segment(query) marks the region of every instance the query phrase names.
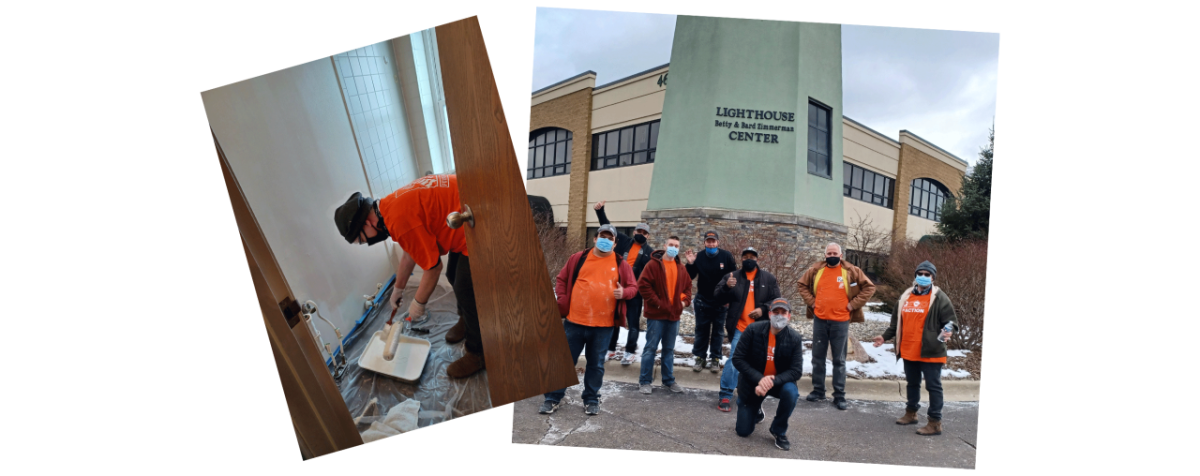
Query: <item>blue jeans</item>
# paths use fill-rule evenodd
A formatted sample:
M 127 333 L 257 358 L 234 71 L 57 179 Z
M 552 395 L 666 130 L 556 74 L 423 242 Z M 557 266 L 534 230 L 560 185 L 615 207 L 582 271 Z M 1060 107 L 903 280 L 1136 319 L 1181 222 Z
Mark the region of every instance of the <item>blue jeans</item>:
M 695 336 L 692 353 L 697 360 L 703 360 L 710 356 L 720 358 L 722 355 L 727 307 L 715 305 L 705 300 L 705 298 L 697 297 L 693 302 L 695 314 Z
M 581 395 L 585 404 L 599 401 L 599 390 L 603 382 L 605 355 L 608 342 L 614 329 L 610 327 L 589 327 L 576 324 L 564 319 L 564 330 L 566 334 L 568 346 L 572 355 L 573 363 L 577 363 L 581 351 L 586 351 L 585 357 L 587 361 L 584 380 L 584 390 Z M 559 402 L 564 397 L 566 388 L 546 393 L 544 398 L 548 401 Z
M 915 361 L 904 359 L 903 362 L 907 386 L 907 411 L 916 412 L 920 407 L 919 403 L 920 397 L 920 386 L 923 375 L 929 396 L 930 405 L 927 414 L 930 419 L 940 420 L 942 416 L 943 400 L 943 390 L 941 380 L 941 371 L 944 364 Z
M 844 398 L 846 373 L 845 362 L 847 352 L 849 321 L 830 321 L 815 316 L 813 326 L 814 333 L 812 348 L 812 371 L 813 393 L 825 396 L 826 355 L 832 352 L 833 370 L 833 398 Z
M 720 379 L 720 388 L 719 399 L 732 398 L 734 391 L 737 386 L 739 373 L 731 361 L 739 341 L 742 331 L 735 330 L 731 340 L 731 345 L 730 360 L 727 361 L 722 371 Z
M 661 341 L 663 347 L 661 361 L 662 376 L 661 380 L 664 386 L 669 386 L 675 383 L 673 368 L 674 348 L 678 331 L 679 321 L 672 321 L 652 319 L 647 319 L 646 343 L 641 355 L 641 367 L 639 379 L 639 385 L 651 385 L 654 363 L 655 351 Z
M 775 434 L 786 434 L 789 419 L 796 405 L 799 393 L 795 382 L 788 382 L 781 385 L 777 385 L 767 392 L 767 396 L 772 396 L 778 398 L 779 402 L 775 416 L 770 427 L 770 433 Z M 737 422 L 735 429 L 738 436 L 747 437 L 753 432 L 755 425 L 754 421 L 766 397 L 759 397 L 751 391 L 749 395 L 742 395 L 739 390 Z

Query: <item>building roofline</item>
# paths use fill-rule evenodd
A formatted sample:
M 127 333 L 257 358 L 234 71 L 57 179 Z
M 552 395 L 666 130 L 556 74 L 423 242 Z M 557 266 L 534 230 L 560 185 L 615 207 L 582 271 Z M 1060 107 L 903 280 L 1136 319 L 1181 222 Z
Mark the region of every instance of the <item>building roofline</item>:
M 903 129 L 900 131 L 903 135 L 905 133 L 914 137 L 928 145 L 936 149 L 961 162 L 965 165 L 970 166 L 969 162 L 960 158 L 944 149 L 912 132 L 905 129 Z
M 598 73 L 591 70 L 586 71 L 578 74 L 555 83 L 532 92 L 531 96 L 544 92 L 577 79 L 590 74 L 594 76 Z
M 593 88 L 593 91 L 599 90 L 608 87 L 628 80 L 665 67 L 669 66 L 669 62 L 664 64 L 645 70 L 623 78 L 613 81 L 597 87 Z
M 886 135 L 881 133 L 866 125 L 847 116 L 843 115 L 842 118 L 851 122 L 869 131 L 874 133 L 898 146 L 900 145 L 900 143 Z

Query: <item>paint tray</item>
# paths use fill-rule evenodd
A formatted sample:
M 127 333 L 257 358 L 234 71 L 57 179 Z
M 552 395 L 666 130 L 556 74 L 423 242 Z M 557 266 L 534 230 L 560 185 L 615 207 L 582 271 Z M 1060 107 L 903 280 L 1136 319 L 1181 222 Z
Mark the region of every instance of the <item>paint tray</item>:
M 403 321 L 399 320 L 392 326 L 397 326 L 395 332 L 399 333 L 397 347 L 394 357 L 390 362 L 384 358 L 385 351 L 388 345 L 386 328 L 375 332 L 368 343 L 358 361 L 358 365 L 363 368 L 378 373 L 384 374 L 408 383 L 415 383 L 419 380 L 429 356 L 431 345 L 429 341 L 403 334 L 399 327 L 403 327 Z

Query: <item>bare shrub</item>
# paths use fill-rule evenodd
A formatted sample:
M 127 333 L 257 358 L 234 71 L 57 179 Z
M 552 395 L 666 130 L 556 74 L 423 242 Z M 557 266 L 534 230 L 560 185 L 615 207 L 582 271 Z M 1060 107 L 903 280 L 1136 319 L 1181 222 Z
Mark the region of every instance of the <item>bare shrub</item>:
M 902 293 L 912 286 L 916 268 L 922 262 L 928 260 L 936 266 L 937 272 L 934 283 L 951 298 L 961 331 L 951 337 L 948 348 L 971 350 L 974 354 L 981 351 L 983 336 L 987 258 L 987 242 L 983 240 L 965 241 L 956 243 L 914 242 L 905 240 L 894 243 L 875 295 L 883 302 L 886 312 L 893 312 Z
M 803 249 L 799 242 L 788 240 L 757 239 L 753 236 L 748 236 L 735 230 L 722 233 L 720 247 L 732 253 L 736 261 L 740 262 L 740 254 L 743 249 L 752 246 L 758 251 L 758 266 L 776 277 L 782 297 L 792 303 L 794 315 L 801 316 L 805 313 L 802 299 L 799 294 L 797 284 L 809 265 L 823 258 L 823 254 Z
M 878 254 L 886 254 L 891 243 L 891 235 L 888 231 L 874 223 L 873 218 L 869 216 L 863 217 L 856 209 L 855 216 L 847 225 L 848 230 L 847 239 L 843 245 L 846 249 Z

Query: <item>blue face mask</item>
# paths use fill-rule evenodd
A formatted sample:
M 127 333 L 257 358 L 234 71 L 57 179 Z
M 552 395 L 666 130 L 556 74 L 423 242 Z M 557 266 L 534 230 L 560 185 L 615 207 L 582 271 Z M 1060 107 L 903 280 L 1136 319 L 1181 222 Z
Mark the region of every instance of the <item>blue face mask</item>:
M 718 252 L 719 248 L 714 247 L 710 248 L 705 247 L 705 250 L 708 256 L 715 256 Z
M 612 239 L 602 237 L 597 239 L 596 244 L 596 248 L 602 252 L 607 253 L 613 250 L 614 242 Z
M 670 246 L 666 248 L 666 253 L 665 251 L 666 256 L 673 259 L 677 256 L 679 249 L 678 247 L 670 247 Z
M 916 276 L 916 285 L 923 287 L 929 287 L 932 283 L 932 277 L 928 276 Z

